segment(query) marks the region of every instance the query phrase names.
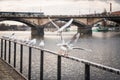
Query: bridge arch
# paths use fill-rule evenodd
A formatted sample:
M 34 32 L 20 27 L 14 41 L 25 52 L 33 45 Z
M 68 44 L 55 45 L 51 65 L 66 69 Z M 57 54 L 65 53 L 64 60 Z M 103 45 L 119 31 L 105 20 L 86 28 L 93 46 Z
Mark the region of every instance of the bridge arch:
M 115 22 L 115 23 L 120 24 L 120 22 L 119 21 L 120 19 L 118 20 L 118 19 L 114 19 L 113 20 L 109 18 L 103 18 L 96 21 L 92 25 L 93 26 L 95 24 L 99 23 L 99 22 L 102 22 L 104 21 L 107 20 L 107 21 L 112 21 L 112 22 Z M 117 20 L 118 20 L 118 21 Z
M 85 24 L 86 23 L 81 22 L 78 20 L 73 19 L 73 20 L 72 24 L 76 26 L 77 28 L 77 32 L 81 34 L 79 35 L 90 34 L 90 36 L 92 32 L 91 31 L 92 29 L 90 28 L 92 27 Z M 53 22 L 60 21 L 68 22 L 71 18 L 66 19 L 62 18 L 58 19 L 53 20 Z M 51 22 L 50 21 L 43 26 L 47 27 L 45 26 L 51 23 Z
M 108 18 L 108 20 L 115 22 L 120 25 L 120 18 L 118 17 L 114 18 Z
M 92 27 L 95 23 L 96 24 L 105 20 L 103 17 L 102 19 L 100 19 L 96 21 L 92 24 Z
M 74 19 L 73 20 L 72 24 L 78 27 L 83 27 L 81 28 L 88 26 L 84 24 L 84 23 Z M 67 19 L 61 18 L 60 19 L 56 19 L 52 21 L 54 22 L 59 21 L 63 21 L 67 22 L 71 19 Z M 44 25 L 47 25 L 51 23 L 49 20 L 49 22 Z
M 20 22 L 25 24 L 32 28 L 37 28 L 37 25 L 33 23 L 30 22 L 30 21 L 23 19 L 10 18 L 2 18 L 1 17 L 0 22 L 2 21 L 6 21 L 7 20 Z
M 25 24 L 29 26 L 30 28 L 31 26 L 31 35 L 34 36 L 43 36 L 44 35 L 43 28 L 40 28 L 39 25 L 38 25 L 27 20 L 20 18 L 22 19 L 17 18 L 19 19 L 13 18 L 0 18 L 0 21 L 6 21 L 7 20 L 20 22 Z

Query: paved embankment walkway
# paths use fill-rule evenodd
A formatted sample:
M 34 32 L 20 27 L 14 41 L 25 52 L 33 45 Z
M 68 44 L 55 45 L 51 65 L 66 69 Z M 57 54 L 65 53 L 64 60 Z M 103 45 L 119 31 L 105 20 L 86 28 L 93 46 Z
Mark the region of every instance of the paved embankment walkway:
M 0 80 L 27 80 L 16 71 L 15 72 L 15 68 L 14 70 L 10 65 L 6 64 L 6 62 L 4 62 L 0 57 Z

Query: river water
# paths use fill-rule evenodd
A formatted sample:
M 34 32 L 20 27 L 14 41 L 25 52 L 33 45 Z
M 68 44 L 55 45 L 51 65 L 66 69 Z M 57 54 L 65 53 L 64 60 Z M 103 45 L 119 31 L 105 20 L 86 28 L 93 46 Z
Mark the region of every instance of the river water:
M 81 36 L 77 43 L 75 43 L 75 46 L 83 47 L 84 48 L 91 49 L 92 51 L 93 52 L 89 52 L 78 50 L 74 50 L 70 51 L 68 55 L 74 56 L 75 57 L 84 59 L 101 64 L 119 69 L 120 69 L 120 32 L 93 32 L 91 36 Z M 84 64 L 62 58 L 62 80 L 84 80 Z M 45 53 L 45 56 L 44 61 L 45 59 L 44 66 L 44 80 L 56 80 L 57 76 L 57 58 L 56 56 L 51 54 Z M 120 76 L 116 75 L 112 73 L 108 72 L 92 67 L 91 68 L 91 80 L 120 80 Z M 45 38 L 44 36 L 45 44 L 45 48 L 56 52 L 60 49 L 55 45 L 60 42 L 60 38 L 55 34 L 51 33 L 45 33 Z M 39 68 L 40 62 L 39 64 L 40 56 L 40 51 L 34 50 L 33 49 L 32 58 L 32 80 L 39 80 Z M 23 73 L 27 78 L 28 68 L 28 48 L 26 47 L 24 47 L 24 56 Z M 31 38 L 31 33 L 28 31 L 14 31 L 15 32 L 17 37 L 22 39 L 23 38 Z M 67 41 L 76 33 L 64 33 L 64 37 L 66 41 Z M 16 46 L 18 46 L 17 51 L 17 68 L 19 71 L 19 57 L 20 53 L 19 52 L 19 45 Z M 13 31 L 2 31 L 0 32 L 0 36 L 13 33 Z M 37 38 L 37 42 L 36 47 L 40 41 L 41 40 Z M 13 64 L 12 62 L 11 66 Z M 13 54 L 12 57 L 13 59 Z

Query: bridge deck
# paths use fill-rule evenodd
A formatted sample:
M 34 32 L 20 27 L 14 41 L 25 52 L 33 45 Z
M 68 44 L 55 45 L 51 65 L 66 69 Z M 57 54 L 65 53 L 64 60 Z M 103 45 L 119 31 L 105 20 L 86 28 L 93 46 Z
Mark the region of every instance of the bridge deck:
M 1 58 L 0 61 L 0 80 L 27 80 L 25 78 L 16 71 L 15 72 L 15 68 L 14 70 L 10 65 L 6 64 L 6 62 L 4 62 Z

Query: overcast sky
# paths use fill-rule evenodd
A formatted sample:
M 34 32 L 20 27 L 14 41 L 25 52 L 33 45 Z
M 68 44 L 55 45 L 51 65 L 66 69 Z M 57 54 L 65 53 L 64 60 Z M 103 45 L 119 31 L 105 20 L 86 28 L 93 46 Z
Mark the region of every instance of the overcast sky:
M 108 12 L 109 10 L 109 4 L 112 3 L 112 10 L 115 11 L 119 11 L 120 9 L 120 0 L 0 0 L 0 11 L 14 11 L 19 12 L 17 11 L 22 12 L 39 12 L 41 11 L 48 15 L 74 15 L 85 14 L 94 13 L 96 10 L 96 13 L 100 13 L 104 11 L 105 8 Z M 14 24 L 18 24 L 22 25 L 22 23 L 15 22 L 11 21 L 5 21 L 5 23 Z
M 3 11 L 19 11 L 23 12 L 21 11 L 32 12 L 38 12 L 42 11 L 46 14 L 51 15 L 51 14 L 55 15 L 53 14 L 63 15 L 61 14 L 65 15 L 63 14 L 68 15 L 76 15 L 81 14 L 94 13 L 96 10 L 96 13 L 101 12 L 103 12 L 104 9 L 108 9 L 106 10 L 109 11 L 109 3 L 112 3 L 113 11 L 116 11 L 120 9 L 119 2 L 120 4 L 120 0 L 0 0 L 0 10 Z

